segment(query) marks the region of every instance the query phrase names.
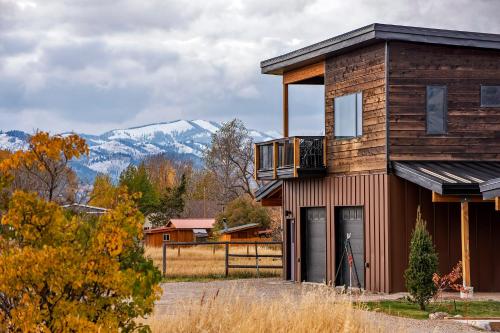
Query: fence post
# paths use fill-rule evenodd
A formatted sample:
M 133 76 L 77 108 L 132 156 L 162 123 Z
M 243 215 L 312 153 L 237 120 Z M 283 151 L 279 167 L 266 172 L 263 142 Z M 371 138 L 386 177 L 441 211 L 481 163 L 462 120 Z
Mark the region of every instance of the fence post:
M 257 242 L 255 242 L 255 250 L 256 262 L 257 278 L 259 278 L 259 260 L 258 249 Z
M 228 277 L 229 265 L 229 244 L 227 241 L 225 244 L 225 277 Z
M 164 241 L 162 249 L 162 256 L 163 272 L 163 276 L 166 277 L 166 244 Z
M 180 257 L 181 253 L 181 246 L 178 246 L 178 257 Z

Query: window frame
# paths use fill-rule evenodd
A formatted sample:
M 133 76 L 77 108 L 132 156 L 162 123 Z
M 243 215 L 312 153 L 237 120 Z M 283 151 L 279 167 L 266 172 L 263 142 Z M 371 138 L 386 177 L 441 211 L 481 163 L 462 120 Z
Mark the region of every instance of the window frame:
M 164 243 L 166 241 L 170 241 L 170 234 L 168 233 L 164 233 L 163 235 L 163 239 Z M 165 237 L 166 236 L 168 237 Z M 168 239 L 165 239 L 166 238 Z
M 440 84 L 432 84 L 430 85 L 426 85 L 425 100 L 425 113 L 426 119 L 425 117 L 426 129 L 426 135 L 435 136 L 444 135 L 448 134 L 448 86 Z M 444 96 L 443 119 L 443 132 L 430 132 L 429 129 L 429 120 L 428 122 L 429 106 L 428 100 L 429 92 L 429 88 L 436 88 L 436 87 L 440 88 L 444 88 Z
M 482 99 L 483 93 L 483 87 L 498 87 L 500 90 L 500 84 L 481 84 L 480 87 L 480 107 L 487 108 L 500 108 L 500 103 L 492 105 L 487 105 L 483 104 L 483 97 Z
M 333 135 L 335 140 L 348 140 L 361 137 L 363 136 L 363 95 L 364 97 L 363 91 L 359 91 L 351 93 L 340 96 L 333 97 L 334 122 Z M 335 116 L 337 111 L 335 104 L 337 99 L 345 97 L 354 95 L 355 105 L 354 111 L 355 113 L 354 117 L 355 123 L 354 129 L 356 134 L 352 136 L 337 136 L 336 134 L 335 127 L 337 123 L 335 120 Z

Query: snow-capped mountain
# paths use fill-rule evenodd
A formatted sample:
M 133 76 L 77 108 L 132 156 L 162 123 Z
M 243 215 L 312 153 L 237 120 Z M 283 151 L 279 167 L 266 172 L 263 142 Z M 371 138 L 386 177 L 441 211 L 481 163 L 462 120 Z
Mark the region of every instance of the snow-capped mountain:
M 80 179 L 91 182 L 97 173 L 106 173 L 116 179 L 122 171 L 131 163 L 136 164 L 149 155 L 164 154 L 176 159 L 191 160 L 195 166 L 202 166 L 202 152 L 210 145 L 211 135 L 221 127 L 219 123 L 203 120 L 179 120 L 175 121 L 153 124 L 137 127 L 113 130 L 99 135 L 91 135 L 80 133 L 79 135 L 86 140 L 90 150 L 89 157 L 72 162 L 72 167 L 77 173 Z M 13 151 L 25 148 L 29 134 L 21 131 L 14 130 L 6 132 L 0 132 L 0 149 Z M 255 130 L 248 130 L 255 142 L 264 141 L 277 137 L 276 133 L 266 133 Z

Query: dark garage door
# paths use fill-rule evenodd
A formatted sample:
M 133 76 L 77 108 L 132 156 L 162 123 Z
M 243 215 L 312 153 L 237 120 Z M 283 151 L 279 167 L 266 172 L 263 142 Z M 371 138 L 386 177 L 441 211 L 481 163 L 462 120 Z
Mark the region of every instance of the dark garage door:
M 306 273 L 305 275 L 306 281 L 313 282 L 325 282 L 326 278 L 326 215 L 325 208 L 307 208 L 305 213 L 306 219 L 306 235 L 305 239 L 306 261 Z
M 338 209 L 338 212 L 336 226 L 336 258 L 338 273 L 336 285 L 344 285 L 349 286 L 350 273 L 348 260 L 346 256 L 341 257 L 345 250 L 346 236 L 349 232 L 351 235 L 350 240 L 353 256 L 352 287 L 357 287 L 354 271 L 354 264 L 355 266 L 362 289 L 364 286 L 364 236 L 363 213 L 363 207 L 343 207 Z

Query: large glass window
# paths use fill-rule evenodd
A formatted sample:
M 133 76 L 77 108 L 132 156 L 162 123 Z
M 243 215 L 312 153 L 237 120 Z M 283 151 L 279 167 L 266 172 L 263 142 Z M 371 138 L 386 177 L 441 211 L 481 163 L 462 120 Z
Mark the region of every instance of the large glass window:
M 362 93 L 360 92 L 335 98 L 334 103 L 334 132 L 336 138 L 345 138 L 361 136 L 362 134 Z
M 426 97 L 426 112 L 427 134 L 445 134 L 447 131 L 447 86 L 427 86 Z
M 482 87 L 481 85 L 481 106 L 484 107 L 500 107 L 500 86 L 487 86 L 483 85 Z

